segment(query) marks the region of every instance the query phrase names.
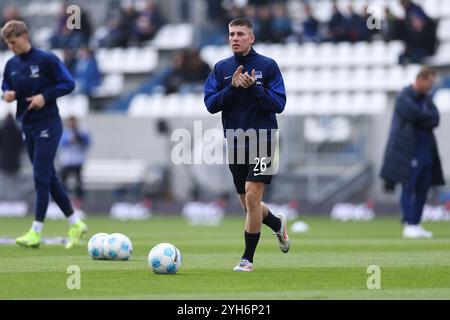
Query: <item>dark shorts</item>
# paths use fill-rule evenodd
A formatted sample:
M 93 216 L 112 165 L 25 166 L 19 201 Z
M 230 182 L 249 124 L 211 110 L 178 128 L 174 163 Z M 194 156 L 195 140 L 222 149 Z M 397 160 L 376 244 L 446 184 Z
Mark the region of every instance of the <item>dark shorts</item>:
M 245 155 L 245 161 L 238 161 L 237 156 L 239 151 L 235 151 L 233 161 L 229 161 L 229 168 L 232 174 L 235 187 L 238 194 L 245 194 L 245 184 L 247 181 L 254 182 L 260 182 L 269 185 L 271 182 L 273 174 L 272 170 L 274 166 L 272 166 L 274 152 L 271 152 L 271 144 L 268 144 L 267 148 L 261 155 L 259 147 L 255 154 L 247 149 L 244 149 Z
M 229 167 L 232 174 L 235 187 L 238 194 L 245 194 L 245 184 L 247 181 L 256 182 L 260 182 L 266 184 L 270 184 L 272 179 L 272 175 L 257 175 L 258 172 L 255 164 L 247 164 L 249 165 L 241 164 L 229 164 Z

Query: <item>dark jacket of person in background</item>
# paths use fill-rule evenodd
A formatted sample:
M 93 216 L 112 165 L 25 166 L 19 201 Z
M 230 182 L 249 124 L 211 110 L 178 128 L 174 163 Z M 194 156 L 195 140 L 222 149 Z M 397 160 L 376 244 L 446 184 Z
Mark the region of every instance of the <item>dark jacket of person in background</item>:
M 19 171 L 20 167 L 20 158 L 23 144 L 22 141 L 22 136 L 21 132 L 16 123 L 12 114 L 8 114 L 3 124 L 0 128 L 0 170 L 6 173 L 11 174 L 15 174 Z

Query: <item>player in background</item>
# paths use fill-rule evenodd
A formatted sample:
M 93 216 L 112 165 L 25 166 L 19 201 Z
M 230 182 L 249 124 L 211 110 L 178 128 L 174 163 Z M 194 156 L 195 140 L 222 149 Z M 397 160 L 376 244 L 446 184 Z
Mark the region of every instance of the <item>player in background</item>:
M 253 271 L 253 258 L 260 236 L 262 222 L 272 229 L 278 240 L 282 252 L 289 252 L 290 242 L 286 230 L 286 216 L 281 213 L 274 215 L 262 201 L 265 185 L 271 183 L 272 173 L 264 172 L 272 166 L 273 152 L 276 140 L 272 132 L 278 129 L 275 113 L 280 113 L 284 110 L 286 99 L 284 83 L 279 67 L 273 59 L 260 55 L 252 48 L 255 38 L 253 31 L 253 24 L 249 19 L 239 18 L 229 22 L 229 44 L 235 56 L 218 62 L 206 82 L 204 88 L 204 101 L 208 111 L 213 114 L 222 111 L 222 122 L 227 140 L 227 152 L 234 155 L 229 160 L 229 168 L 246 217 L 244 237 L 245 241 L 245 250 L 239 263 L 233 270 L 248 272 Z M 239 130 L 245 132 L 252 129 L 258 132 L 256 139 L 250 139 L 243 143 L 236 143 Z M 260 152 L 266 144 L 268 153 Z M 245 161 L 236 160 L 241 156 Z M 256 153 L 252 151 L 257 144 Z M 259 134 L 265 132 L 265 137 Z
M 9 103 L 17 99 L 17 107 L 16 118 L 21 124 L 24 140 L 29 157 L 32 162 L 36 196 L 35 219 L 30 230 L 24 235 L 16 239 L 16 243 L 22 246 L 35 248 L 39 247 L 50 194 L 69 221 L 69 237 L 66 247 L 68 249 L 79 243 L 80 239 L 87 231 L 87 226 L 77 217 L 67 194 L 55 171 L 54 160 L 62 132 L 62 124 L 56 102 L 57 98 L 68 94 L 74 90 L 75 82 L 63 62 L 53 54 L 33 47 L 30 42 L 27 25 L 23 21 L 13 20 L 5 24 L 1 30 L 1 37 L 15 55 L 7 62 L 3 73 L 4 77 L 2 85 L 3 94 L 2 99 Z
M 61 167 L 60 170 L 59 175 L 66 190 L 70 192 L 67 184 L 70 177 L 74 176 L 76 181 L 75 190 L 75 196 L 74 203 L 75 207 L 79 209 L 81 208 L 85 193 L 82 173 L 87 154 L 91 144 L 91 137 L 89 132 L 81 127 L 80 126 L 77 117 L 71 115 L 66 121 L 66 126 L 63 131 L 60 143 L 60 147 L 59 162 Z

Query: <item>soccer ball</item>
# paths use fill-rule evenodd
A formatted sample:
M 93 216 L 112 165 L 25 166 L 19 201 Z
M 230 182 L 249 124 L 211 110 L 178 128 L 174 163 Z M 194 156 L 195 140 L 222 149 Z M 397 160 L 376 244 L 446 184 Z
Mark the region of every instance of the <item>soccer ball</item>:
M 111 260 L 128 260 L 130 257 L 133 251 L 132 243 L 128 237 L 120 233 L 113 233 L 106 238 L 103 243 L 103 254 L 106 259 Z
M 148 263 L 153 272 L 157 274 L 175 274 L 181 266 L 181 260 L 182 260 L 180 251 L 173 245 L 169 243 L 161 243 L 153 247 L 149 253 L 148 258 Z
M 92 259 L 97 260 L 104 259 L 103 250 L 103 244 L 104 240 L 108 237 L 108 234 L 104 233 L 97 233 L 91 237 L 88 243 L 87 249 L 89 254 Z

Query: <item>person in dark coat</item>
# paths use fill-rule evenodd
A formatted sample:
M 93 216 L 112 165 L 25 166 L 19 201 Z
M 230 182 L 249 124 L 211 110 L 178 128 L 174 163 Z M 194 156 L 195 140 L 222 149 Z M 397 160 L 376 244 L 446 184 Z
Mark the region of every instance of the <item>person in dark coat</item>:
M 10 112 L 2 122 L 1 120 L 0 131 L 0 199 L 10 201 L 17 200 L 18 194 L 18 186 L 20 179 L 21 158 L 23 147 L 22 134 L 13 116 Z
M 403 233 L 403 238 L 432 238 L 432 233 L 423 229 L 420 224 L 422 213 L 430 187 L 445 184 L 436 141 L 433 131 L 439 124 L 439 111 L 428 94 L 436 81 L 436 73 L 428 67 L 423 67 L 417 76 L 414 84 L 403 89 L 397 98 L 388 141 L 385 152 L 381 175 L 385 182 L 386 191 L 392 191 L 397 183 L 402 183 L 402 191 L 400 201 L 403 217 L 404 228 Z
M 0 170 L 7 174 L 11 175 L 15 175 L 19 172 L 21 163 L 20 164 L 20 159 L 23 145 L 22 140 L 22 136 L 21 132 L 16 123 L 12 114 L 8 114 L 0 128 Z

